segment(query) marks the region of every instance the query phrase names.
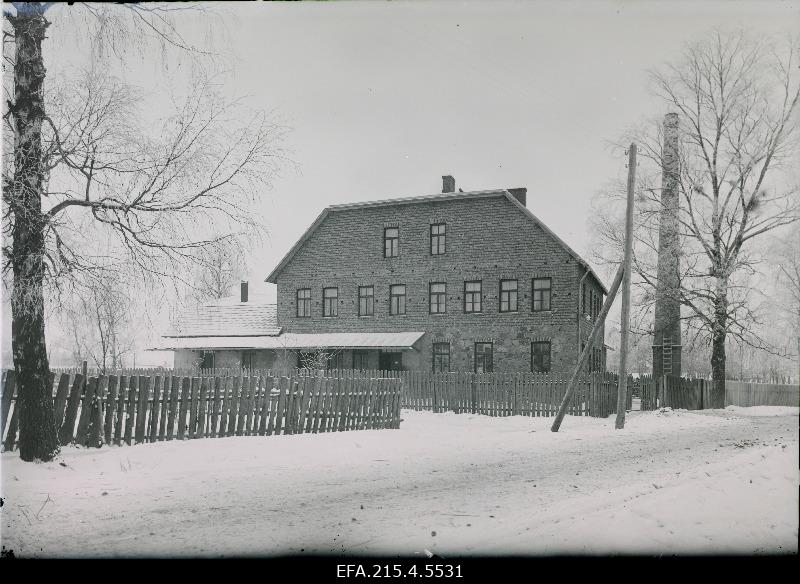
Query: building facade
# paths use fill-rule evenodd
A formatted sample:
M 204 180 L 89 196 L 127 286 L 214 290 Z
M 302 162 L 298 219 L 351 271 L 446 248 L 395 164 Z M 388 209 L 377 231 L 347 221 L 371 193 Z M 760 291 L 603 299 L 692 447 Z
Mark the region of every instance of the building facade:
M 574 368 L 607 292 L 587 263 L 526 209 L 526 189 L 511 189 L 463 193 L 445 192 L 440 195 L 331 206 L 325 210 L 266 280 L 277 285 L 277 318 L 283 332 L 304 335 L 327 333 L 421 333 L 417 342 L 403 350 L 387 347 L 332 347 L 335 366 L 349 368 L 460 371 L 568 371 Z M 594 351 L 591 369 L 605 369 L 605 352 L 602 345 Z M 451 177 L 444 177 L 445 190 L 454 187 Z
M 443 194 L 332 206 L 325 209 L 265 280 L 277 285 L 277 306 L 249 302 L 245 283 L 239 299 L 226 299 L 184 312 L 158 348 L 175 350 L 175 367 L 289 368 L 323 362 L 329 368 L 494 372 L 567 372 L 573 370 L 595 322 L 607 291 L 589 265 L 526 208 L 526 188 L 456 193 L 454 179 L 443 176 Z M 592 351 L 590 370 L 605 370 L 606 350 L 602 343 Z

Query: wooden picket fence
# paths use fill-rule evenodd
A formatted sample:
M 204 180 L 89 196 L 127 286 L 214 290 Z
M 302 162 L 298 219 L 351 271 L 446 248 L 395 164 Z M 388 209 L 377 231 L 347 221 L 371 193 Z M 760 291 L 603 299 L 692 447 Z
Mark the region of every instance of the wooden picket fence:
M 334 377 L 347 376 L 359 378 L 393 378 L 402 380 L 403 386 L 401 406 L 405 408 L 438 412 L 448 411 L 496 416 L 522 415 L 529 416 L 555 416 L 570 378 L 570 373 L 497 373 L 477 374 L 470 372 L 435 373 L 427 371 L 343 370 L 327 370 L 326 375 Z M 595 372 L 582 378 L 570 404 L 567 414 L 600 417 L 606 417 L 616 412 L 618 376 L 612 373 Z M 269 376 L 275 373 L 268 370 L 251 370 L 235 368 L 181 370 L 143 369 L 118 371 L 118 375 L 177 375 L 195 377 Z M 295 368 L 281 372 L 290 377 L 304 377 L 317 374 L 309 369 Z M 631 409 L 633 378 L 629 376 L 626 409 Z M 88 368 L 88 375 L 97 374 L 99 370 Z M 66 370 L 72 374 L 82 368 L 77 367 Z
M 416 371 L 388 372 L 404 380 L 403 407 L 411 409 L 438 412 L 472 413 L 493 416 L 521 415 L 526 416 L 555 416 L 566 391 L 570 375 L 565 373 L 497 373 L 479 374 L 468 372 L 436 373 Z M 567 409 L 568 415 L 602 417 L 616 413 L 618 377 L 611 373 L 596 372 L 581 378 Z M 632 392 L 632 377 L 628 381 L 627 409 L 631 408 Z
M 241 436 L 311 433 L 353 430 L 399 428 L 402 386 L 402 380 L 392 377 L 381 378 L 355 374 L 299 374 L 288 376 L 266 375 L 197 377 L 129 375 L 85 376 L 79 373 L 51 373 L 56 424 L 60 443 L 99 446 L 103 443 L 128 445 L 156 441 Z M 15 446 L 18 432 L 17 398 L 15 372 L 3 371 L 0 428 L 4 449 L 11 450 Z
M 650 376 L 641 376 L 638 381 L 641 403 L 640 409 L 644 411 L 654 410 L 660 407 L 670 407 L 674 409 L 700 410 L 712 407 L 711 396 L 712 380 L 700 378 L 680 378 L 669 376 L 654 378 Z M 724 404 L 748 407 L 763 405 L 778 406 L 800 406 L 800 388 L 796 385 L 788 385 L 742 382 L 726 380 Z
M 800 407 L 800 385 L 796 384 L 792 385 L 730 381 L 726 381 L 725 405 L 733 405 L 747 407 L 766 405 Z
M 644 375 L 637 378 L 638 391 L 640 399 L 640 411 L 650 411 L 665 407 L 676 409 L 696 410 L 707 409 L 711 407 L 711 381 L 703 379 L 668 376 L 653 377 L 652 375 Z

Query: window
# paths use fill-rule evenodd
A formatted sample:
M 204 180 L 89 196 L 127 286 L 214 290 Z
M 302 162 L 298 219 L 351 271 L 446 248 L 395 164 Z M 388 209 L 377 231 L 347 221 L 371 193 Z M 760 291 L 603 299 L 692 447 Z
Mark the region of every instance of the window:
M 551 308 L 551 279 L 549 278 L 533 279 L 533 295 L 532 293 L 533 302 L 532 311 L 549 311 Z
M 334 317 L 338 316 L 338 288 L 333 287 L 331 288 L 323 288 L 323 317 Z
M 392 285 L 390 288 L 390 315 L 402 315 L 406 314 L 406 285 Z
M 215 365 L 215 356 L 213 351 L 200 351 L 200 355 L 199 366 L 200 369 L 214 369 Z
M 594 320 L 599 316 L 602 309 L 603 301 L 603 295 L 592 290 L 590 290 L 588 294 L 589 299 L 588 308 L 584 305 L 584 311 L 587 315 L 589 319 Z M 586 294 L 584 291 L 584 303 L 586 302 Z
M 446 250 L 446 224 L 442 223 L 430 224 L 430 231 L 431 255 L 438 255 L 445 254 Z
M 311 289 L 297 289 L 297 317 L 311 317 Z
M 589 359 L 588 364 L 588 368 L 589 372 L 603 371 L 603 354 L 604 348 L 592 348 Z M 581 344 L 581 353 L 585 348 L 587 343 L 583 342 Z
M 433 343 L 433 372 L 450 372 L 450 343 L 446 342 L 440 342 L 438 343 Z
M 374 316 L 374 286 L 361 286 L 358 288 L 359 300 L 359 316 Z
M 465 283 L 464 294 L 464 311 L 467 313 L 481 312 L 481 295 L 482 281 L 470 281 Z
M 475 344 L 475 356 L 474 367 L 475 373 L 489 373 L 493 372 L 493 346 L 491 342 L 479 342 Z
M 550 371 L 551 363 L 551 343 L 548 341 L 543 341 L 539 342 L 533 342 L 531 345 L 531 372 L 545 373 Z
M 344 352 L 340 350 L 327 355 L 326 366 L 326 370 L 342 370 L 345 368 L 344 359 Z
M 587 291 L 586 284 L 582 284 L 581 286 L 582 290 L 582 310 L 583 314 L 588 315 L 589 313 L 589 309 L 587 301 Z
M 518 310 L 518 280 L 500 280 L 500 312 L 514 312 Z
M 248 370 L 253 368 L 253 363 L 254 351 L 246 350 L 242 351 L 241 362 L 241 368 Z
M 382 371 L 402 371 L 402 352 L 381 352 L 379 355 L 379 369 Z
M 364 350 L 353 350 L 353 369 L 358 370 L 368 370 L 368 351 Z
M 384 229 L 384 257 L 394 257 L 399 256 L 399 228 L 395 227 Z
M 446 283 L 430 283 L 430 313 L 446 313 Z

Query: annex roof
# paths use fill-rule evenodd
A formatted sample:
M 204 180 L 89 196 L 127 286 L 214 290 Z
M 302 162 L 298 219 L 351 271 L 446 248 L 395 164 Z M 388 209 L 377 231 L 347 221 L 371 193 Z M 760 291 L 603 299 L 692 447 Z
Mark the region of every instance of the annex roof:
M 496 197 L 504 197 L 517 207 L 520 211 L 552 237 L 571 255 L 592 274 L 603 290 L 608 295 L 608 290 L 602 281 L 587 262 L 531 212 L 526 206 L 522 204 L 508 191 L 504 189 L 494 189 L 478 191 L 449 193 L 440 193 L 432 195 L 405 197 L 372 201 L 331 205 L 324 209 L 311 225 L 268 276 L 265 281 L 271 283 L 277 283 L 277 276 L 284 268 L 331 212 L 361 208 L 401 205 L 436 201 L 455 200 Z
M 273 304 L 238 302 L 227 298 L 200 305 L 181 311 L 170 330 L 163 334 L 163 337 L 176 338 L 229 337 L 265 337 L 278 335 L 281 331 L 277 319 L 277 306 Z
M 163 337 L 159 346 L 150 350 L 164 350 L 187 349 L 197 350 L 226 349 L 311 349 L 317 348 L 407 350 L 414 349 L 414 344 L 426 333 L 422 332 L 343 332 L 341 333 L 284 333 L 278 336 L 225 336 L 203 337 Z

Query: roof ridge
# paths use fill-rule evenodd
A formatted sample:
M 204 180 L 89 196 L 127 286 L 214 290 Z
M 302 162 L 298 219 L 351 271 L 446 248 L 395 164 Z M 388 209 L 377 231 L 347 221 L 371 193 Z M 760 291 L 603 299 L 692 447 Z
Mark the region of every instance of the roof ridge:
M 439 193 L 428 195 L 421 195 L 398 197 L 365 201 L 359 201 L 348 203 L 340 203 L 329 205 L 325 209 L 335 210 L 378 205 L 403 204 L 429 200 L 467 198 L 473 196 L 499 195 L 506 191 L 506 189 L 484 189 L 482 190 Z
M 236 302 L 231 302 L 227 304 L 223 303 L 215 302 L 209 302 L 201 304 L 193 305 L 196 307 L 221 307 L 252 306 L 266 307 L 271 306 L 277 306 L 277 302 L 271 302 L 267 303 L 261 302 L 250 302 L 252 301 L 244 302 L 238 301 Z

